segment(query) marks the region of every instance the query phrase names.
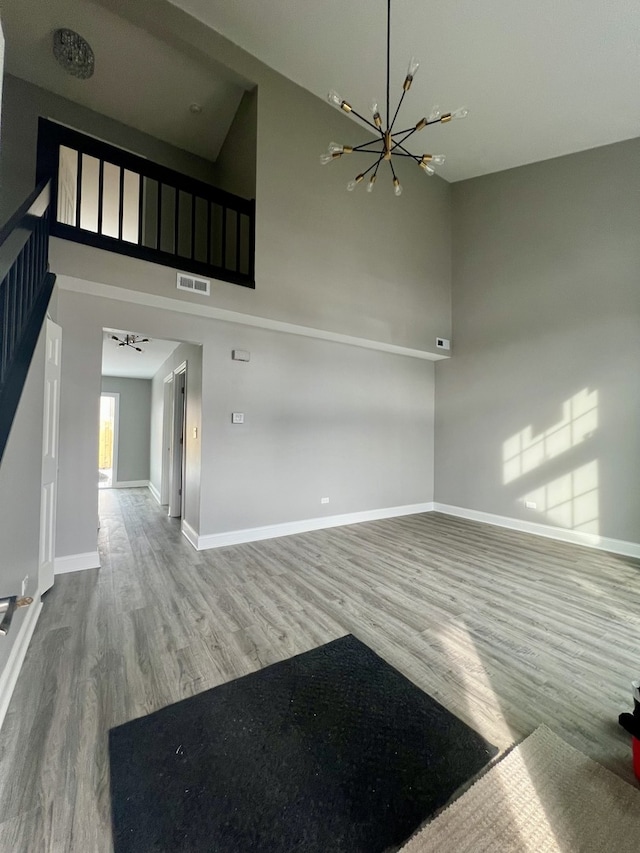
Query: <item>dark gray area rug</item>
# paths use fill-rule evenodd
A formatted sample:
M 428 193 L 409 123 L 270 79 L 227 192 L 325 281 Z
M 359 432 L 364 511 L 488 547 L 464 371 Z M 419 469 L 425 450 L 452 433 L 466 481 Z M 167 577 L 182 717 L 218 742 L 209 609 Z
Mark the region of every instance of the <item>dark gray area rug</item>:
M 498 752 L 480 736 L 350 634 L 318 648 L 207 691 L 109 731 L 113 828 L 116 853 L 209 851 L 224 853 L 377 853 L 397 847 Z

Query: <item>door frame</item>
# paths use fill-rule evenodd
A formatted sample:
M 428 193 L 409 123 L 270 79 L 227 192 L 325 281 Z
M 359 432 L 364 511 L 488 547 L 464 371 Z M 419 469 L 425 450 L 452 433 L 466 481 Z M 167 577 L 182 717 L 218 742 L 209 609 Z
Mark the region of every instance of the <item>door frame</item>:
M 172 387 L 171 449 L 169 471 L 169 492 L 168 515 L 172 517 L 183 517 L 185 490 L 184 486 L 186 438 L 187 400 L 187 362 L 185 361 L 174 369 Z
M 41 482 L 40 527 L 38 567 L 38 590 L 41 595 L 53 586 L 55 570 L 55 544 L 58 478 L 59 412 L 61 373 L 62 327 L 51 320 L 48 314 L 45 320 L 45 360 L 43 424 Z
M 163 381 L 162 439 L 161 475 L 160 484 L 160 504 L 168 507 L 170 492 L 170 473 L 172 454 L 173 390 L 174 375 L 172 371 Z

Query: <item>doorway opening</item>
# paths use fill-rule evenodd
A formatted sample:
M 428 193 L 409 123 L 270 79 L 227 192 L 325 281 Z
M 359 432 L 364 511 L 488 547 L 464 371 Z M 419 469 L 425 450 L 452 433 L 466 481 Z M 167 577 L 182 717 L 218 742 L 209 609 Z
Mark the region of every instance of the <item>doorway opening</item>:
M 115 463 L 117 459 L 117 443 L 119 394 L 102 392 L 100 398 L 99 442 L 98 463 L 98 482 L 99 488 L 111 488 L 113 484 Z

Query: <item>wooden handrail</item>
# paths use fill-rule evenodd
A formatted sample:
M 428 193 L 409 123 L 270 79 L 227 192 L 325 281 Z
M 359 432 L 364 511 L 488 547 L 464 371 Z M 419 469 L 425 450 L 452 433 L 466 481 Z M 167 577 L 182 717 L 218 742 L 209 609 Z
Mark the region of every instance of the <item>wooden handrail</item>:
M 21 206 L 0 229 L 0 245 L 1 247 L 13 230 L 18 226 L 20 222 L 27 213 L 36 216 L 41 216 L 45 211 L 50 199 L 50 178 L 42 180 Z M 42 199 L 40 198 L 46 188 L 48 193 Z
M 46 212 L 50 202 L 50 181 L 45 181 L 40 183 L 34 191 L 0 230 L 0 283 L 4 280 L 30 237 L 36 223 Z

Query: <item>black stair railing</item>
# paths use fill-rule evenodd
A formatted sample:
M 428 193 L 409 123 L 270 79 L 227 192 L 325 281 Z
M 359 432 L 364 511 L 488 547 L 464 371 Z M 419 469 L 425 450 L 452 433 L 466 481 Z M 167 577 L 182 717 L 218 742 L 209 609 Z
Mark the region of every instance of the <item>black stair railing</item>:
M 45 119 L 39 119 L 38 151 L 38 179 L 52 177 L 51 235 L 197 274 L 249 287 L 254 287 L 255 202 L 226 192 L 127 151 Z
M 51 189 L 50 182 L 46 181 L 39 186 L 0 231 L 0 457 L 1 461 L 51 295 L 55 278 L 49 271 L 48 264 L 49 221 Z

